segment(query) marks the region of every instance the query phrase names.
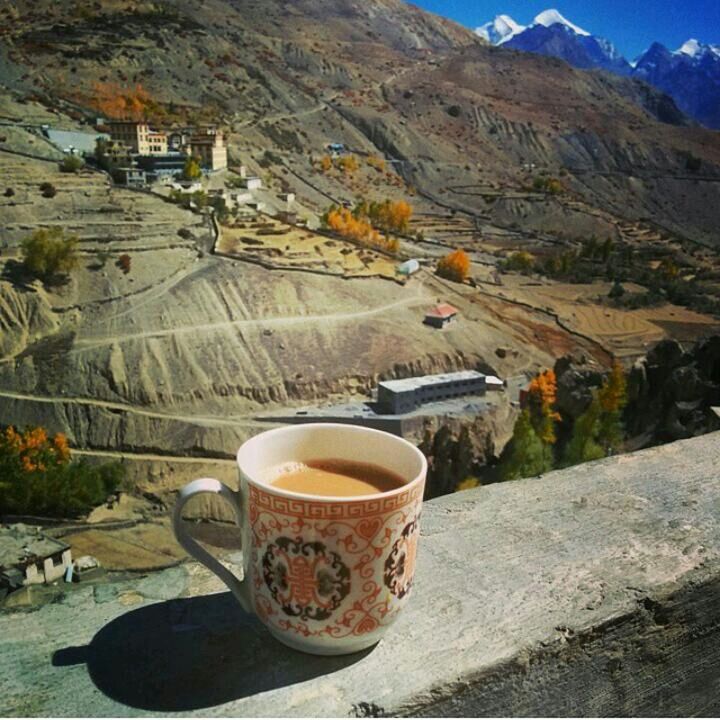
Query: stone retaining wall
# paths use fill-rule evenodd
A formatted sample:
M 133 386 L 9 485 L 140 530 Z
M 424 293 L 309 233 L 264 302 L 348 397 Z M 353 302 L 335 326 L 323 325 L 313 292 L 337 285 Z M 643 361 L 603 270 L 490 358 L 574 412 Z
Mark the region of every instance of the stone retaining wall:
M 408 607 L 380 645 L 356 656 L 321 658 L 294 653 L 272 639 L 256 619 L 246 616 L 214 577 L 195 563 L 105 585 L 74 587 L 63 599 L 36 611 L 0 613 L 0 715 L 140 715 L 172 713 L 225 716 L 528 715 L 720 715 L 720 433 L 532 478 L 463 492 L 425 504 L 415 589 Z

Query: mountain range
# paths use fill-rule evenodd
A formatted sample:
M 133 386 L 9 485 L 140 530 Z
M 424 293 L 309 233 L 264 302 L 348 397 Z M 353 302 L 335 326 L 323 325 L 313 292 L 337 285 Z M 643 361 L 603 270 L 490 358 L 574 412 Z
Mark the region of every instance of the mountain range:
M 708 127 L 720 129 L 720 46 L 700 43 L 697 39 L 690 39 L 673 52 L 657 41 L 632 62 L 623 57 L 609 40 L 594 35 L 576 25 L 564 17 L 557 10 L 551 9 L 539 14 L 529 26 L 521 25 L 508 15 L 499 15 L 492 21 L 477 28 L 476 34 L 495 45 L 559 58 L 580 69 L 600 69 L 643 80 L 668 93 L 686 114 Z

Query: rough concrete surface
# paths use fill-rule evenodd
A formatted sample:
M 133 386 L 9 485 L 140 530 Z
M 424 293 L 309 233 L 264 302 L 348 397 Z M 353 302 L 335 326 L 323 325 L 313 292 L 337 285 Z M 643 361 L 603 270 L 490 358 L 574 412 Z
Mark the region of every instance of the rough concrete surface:
M 525 480 L 477 489 L 426 504 L 415 591 L 407 610 L 379 646 L 358 655 L 336 658 L 305 656 L 275 642 L 256 619 L 246 616 L 213 577 L 193 563 L 111 586 L 76 588 L 59 601 L 34 612 L 10 612 L 0 615 L 0 715 L 140 715 L 172 713 L 233 716 L 474 715 L 717 715 L 720 711 L 720 616 L 720 534 L 719 433 Z

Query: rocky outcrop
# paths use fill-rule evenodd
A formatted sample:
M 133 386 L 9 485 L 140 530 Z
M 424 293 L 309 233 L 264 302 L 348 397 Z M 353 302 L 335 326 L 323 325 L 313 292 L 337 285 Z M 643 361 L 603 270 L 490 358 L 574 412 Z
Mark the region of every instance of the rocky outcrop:
M 601 385 L 603 376 L 597 368 L 590 368 L 579 364 L 570 357 L 565 356 L 557 361 L 554 367 L 557 380 L 557 409 L 563 419 L 575 420 L 588 408 L 593 398 L 593 390 Z
M 715 335 L 700 342 L 694 347 L 686 349 L 676 340 L 664 340 L 652 348 L 645 357 L 637 361 L 627 372 L 627 402 L 623 418 L 629 442 L 634 447 L 648 446 L 697 436 L 720 428 L 720 421 L 711 408 L 720 405 L 720 336 Z M 567 441 L 574 422 L 589 406 L 596 391 L 603 382 L 604 372 L 566 356 L 557 361 L 554 368 L 557 380 L 557 408 L 561 418 L 558 428 L 558 442 L 561 447 Z
M 0 359 L 18 354 L 37 338 L 51 334 L 58 329 L 59 323 L 43 292 L 39 288 L 14 285 L 0 280 Z
M 720 427 L 720 421 L 711 408 L 720 405 L 720 335 L 708 338 L 687 352 L 678 341 L 667 340 L 660 343 L 632 367 L 629 377 L 628 390 L 629 402 L 625 412 L 628 431 L 634 435 L 648 435 L 648 445 L 691 437 L 709 432 Z

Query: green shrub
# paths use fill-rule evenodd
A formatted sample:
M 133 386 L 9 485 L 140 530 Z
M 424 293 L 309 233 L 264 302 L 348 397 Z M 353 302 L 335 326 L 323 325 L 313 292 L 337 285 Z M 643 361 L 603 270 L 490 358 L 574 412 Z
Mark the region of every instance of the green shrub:
M 61 172 L 70 173 L 78 173 L 84 166 L 84 161 L 78 155 L 66 155 L 60 165 Z
M 556 195 L 562 193 L 564 189 L 562 182 L 558 179 L 553 177 L 545 177 L 543 172 L 543 176 L 535 178 L 532 186 L 534 191 L 543 192 L 552 195 Z
M 77 252 L 78 237 L 73 236 L 66 236 L 63 228 L 55 227 L 50 229 L 40 228 L 24 239 L 21 244 L 24 266 L 30 273 L 47 281 L 52 281 L 57 275 L 70 273 L 78 265 Z
M 502 264 L 503 270 L 510 271 L 520 272 L 524 274 L 529 274 L 533 272 L 535 260 L 532 254 L 524 251 L 513 252 Z

